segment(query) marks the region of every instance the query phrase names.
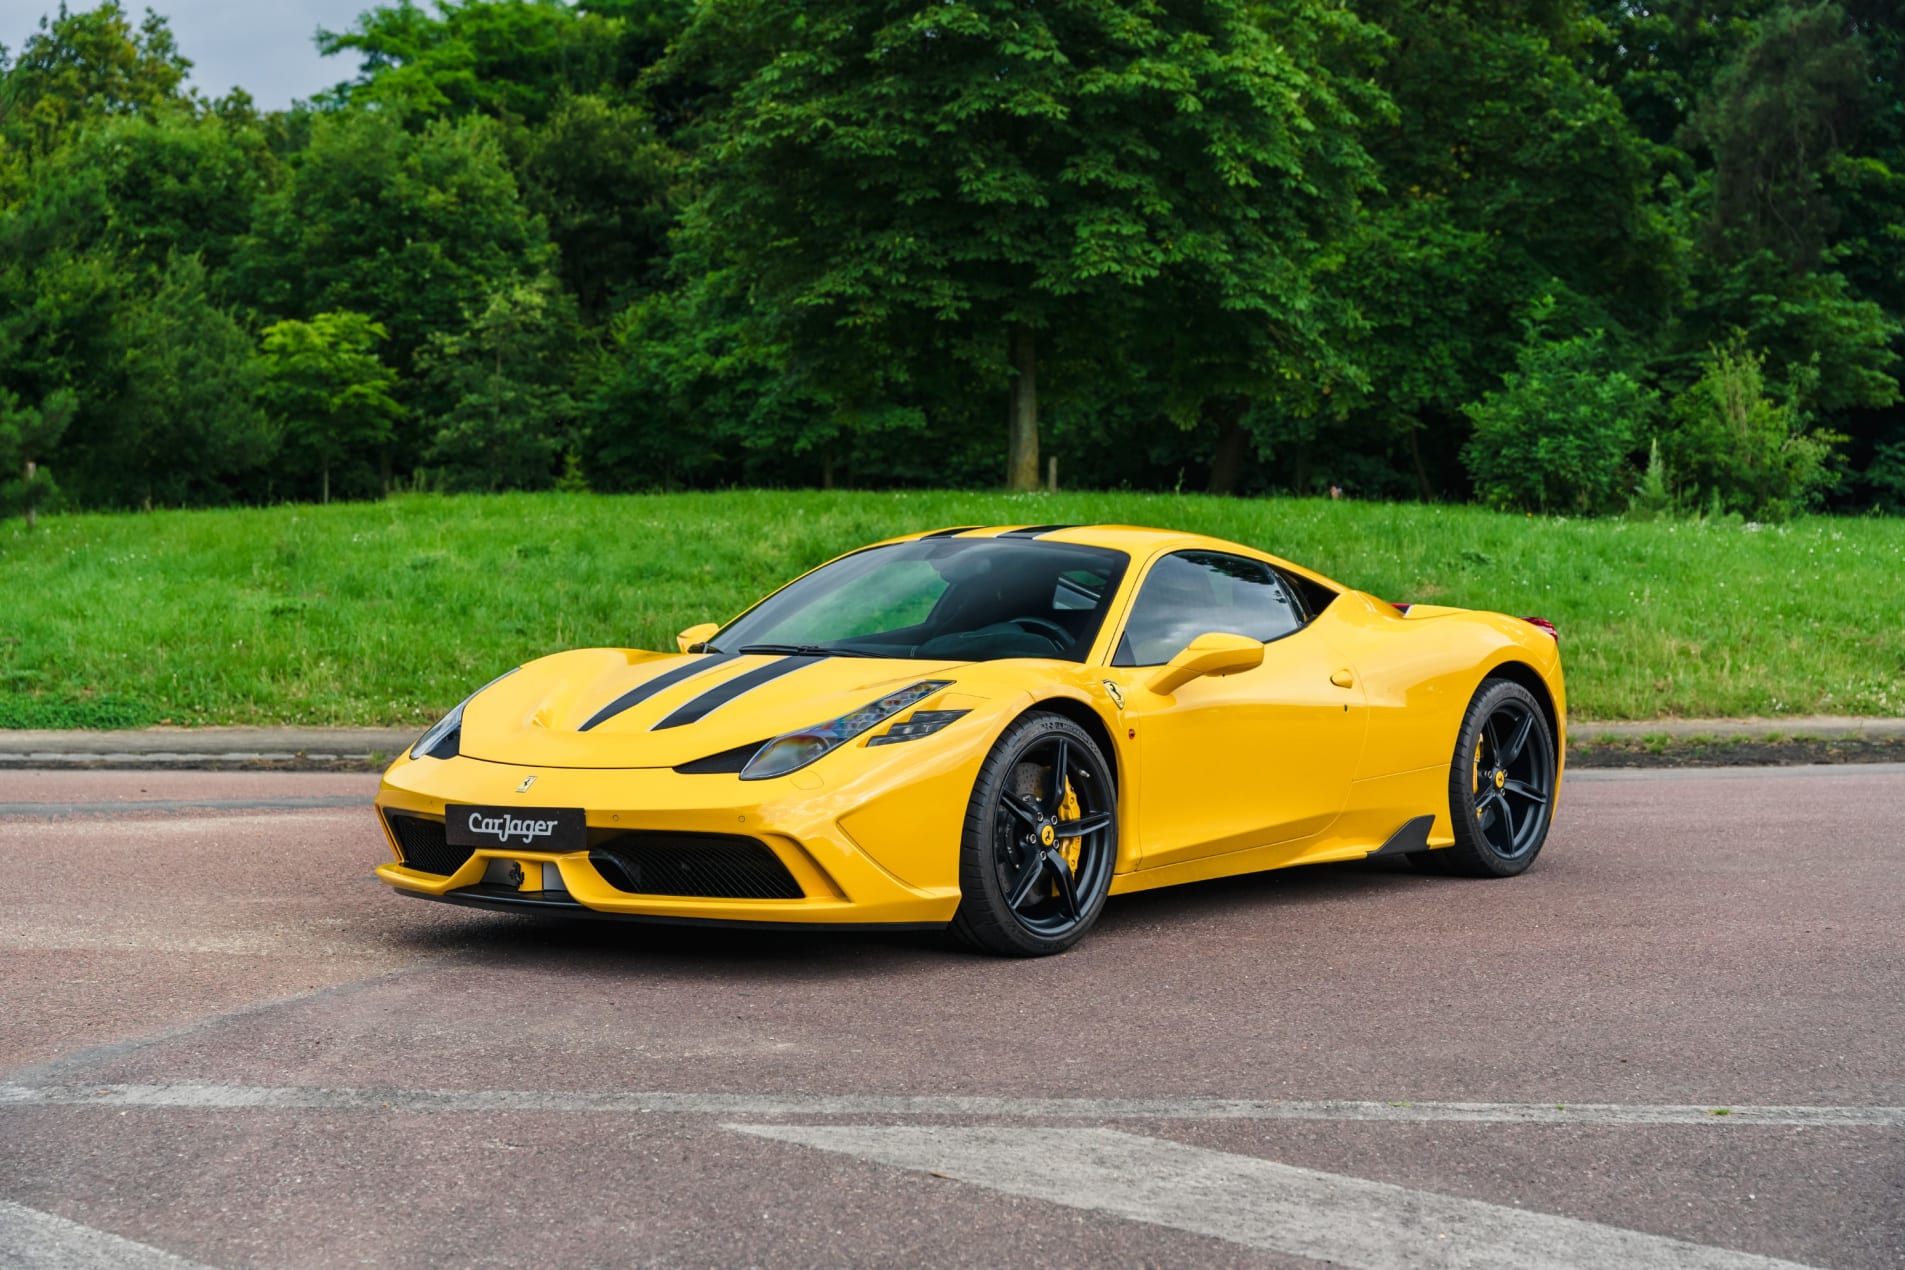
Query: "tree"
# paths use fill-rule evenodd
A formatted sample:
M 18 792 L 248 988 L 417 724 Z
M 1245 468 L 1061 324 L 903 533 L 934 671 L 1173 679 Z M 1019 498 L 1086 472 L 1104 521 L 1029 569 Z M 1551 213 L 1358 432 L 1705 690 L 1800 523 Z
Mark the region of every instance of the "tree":
M 1808 429 L 1808 418 L 1796 400 L 1778 401 L 1768 395 L 1761 368 L 1765 358 L 1739 339 L 1710 349 L 1701 377 L 1672 403 L 1666 449 L 1673 467 L 1703 500 L 1710 498 L 1727 510 L 1770 520 L 1783 520 L 1816 504 L 1838 481 L 1830 463 L 1834 443 L 1844 438 Z
M 283 428 L 287 458 L 318 469 L 320 502 L 330 502 L 332 467 L 351 453 L 373 453 L 386 446 L 403 411 L 391 393 L 398 376 L 378 358 L 374 347 L 388 338 L 383 327 L 363 314 L 346 310 L 316 314 L 309 322 L 288 319 L 267 327 L 261 337 L 262 380 L 260 394 Z
M 957 358 L 986 383 L 1009 386 L 1006 477 L 1014 489 L 1037 486 L 1039 373 L 1054 349 L 1106 346 L 1145 325 L 1168 293 L 1209 288 L 1245 317 L 1275 306 L 1263 283 L 1335 226 L 1367 171 L 1353 133 L 1360 93 L 1312 56 L 1316 41 L 1357 37 L 1361 27 L 1339 10 L 1311 0 L 1290 0 L 1273 11 L 1290 44 L 1272 38 L 1263 7 L 1226 0 L 1132 6 L 1099 0 L 1062 5 L 957 2 L 926 7 L 872 0 L 813 7 L 788 0 L 717 0 L 696 9 L 670 72 L 702 77 L 721 94 L 704 117 L 699 196 L 683 215 L 685 248 L 718 269 L 734 268 L 760 316 L 758 341 L 790 348 L 790 371 L 855 414 L 882 403 L 934 356 Z
M 284 184 L 261 201 L 253 232 L 242 248 L 237 268 L 240 283 L 266 318 L 308 320 L 313 314 L 346 310 L 367 315 L 389 332 L 385 360 L 401 375 L 409 376 L 418 350 L 439 334 L 458 334 L 491 293 L 518 281 L 540 277 L 554 263 L 544 224 L 525 207 L 503 154 L 496 126 L 480 118 L 434 123 L 413 134 L 385 114 L 355 111 L 316 122 L 308 149 L 297 155 Z M 395 394 L 417 429 L 400 428 L 382 457 L 381 483 L 388 485 L 393 469 L 413 466 L 429 440 L 420 421 L 448 410 L 450 402 L 429 396 L 427 384 L 413 376 L 400 380 Z
M 108 0 L 95 8 L 73 14 L 63 0 L 55 16 L 41 18 L 38 30 L 9 64 L 0 51 L 0 154 L 11 148 L 35 160 L 54 152 L 81 124 L 102 118 L 129 114 L 149 118 L 167 106 L 186 103 L 181 84 L 192 63 L 180 54 L 165 19 L 149 10 L 136 28 L 117 0 Z
M 56 499 L 59 489 L 43 463 L 54 453 L 77 408 L 77 399 L 69 388 L 55 392 L 39 408 L 25 408 L 13 394 L 0 390 L 0 472 L 19 474 L 0 483 L 0 514 L 12 508 L 21 511 L 29 530 L 36 526 L 38 510 Z
M 1343 284 L 1367 322 L 1350 350 L 1371 380 L 1367 400 L 1357 402 L 1345 431 L 1391 452 L 1395 465 L 1413 473 L 1420 498 L 1460 484 L 1460 472 L 1448 470 L 1469 426 L 1462 403 L 1476 401 L 1514 368 L 1525 334 L 1517 318 L 1542 302 L 1552 307 L 1557 330 L 1605 330 L 1613 340 L 1648 348 L 1668 324 L 1682 288 L 1681 240 L 1657 193 L 1661 155 L 1623 114 L 1620 97 L 1595 81 L 1578 52 L 1597 29 L 1576 3 L 1515 4 L 1496 0 L 1358 0 L 1356 11 L 1392 37 L 1376 78 L 1396 103 L 1396 117 L 1368 130 L 1365 142 L 1378 165 L 1383 189 L 1369 197 L 1353 243 L 1344 248 Z M 1339 433 L 1323 442 L 1341 450 L 1359 448 Z
M 1866 51 L 1838 4 L 1829 1 L 1805 7 L 1773 8 L 1757 25 L 1754 37 L 1719 73 L 1689 121 L 1691 131 L 1713 154 L 1709 226 L 1714 254 L 1727 262 L 1770 249 L 1796 271 L 1814 267 L 1838 226 L 1838 211 L 1823 179 L 1834 155 L 1851 141 L 1870 104 L 1870 69 Z
M 536 124 L 546 120 L 565 94 L 595 92 L 614 83 L 621 67 L 620 24 L 559 0 L 438 0 L 433 15 L 409 0 L 367 8 L 348 32 L 319 31 L 318 48 L 325 55 L 353 52 L 361 55 L 361 74 L 330 93 L 330 104 L 368 104 L 424 117 L 454 117 L 472 113 Z
M 575 450 L 576 408 L 568 390 L 573 373 L 569 364 L 578 341 L 573 304 L 550 277 L 511 285 L 492 293 L 461 334 L 436 334 L 418 359 L 434 398 L 448 403 L 425 458 L 445 485 L 460 489 L 547 488 L 555 481 L 557 457 Z
M 638 294 L 661 285 L 668 258 L 667 236 L 675 221 L 675 190 L 683 155 L 660 140 L 643 108 L 589 96 L 566 99 L 543 126 L 528 134 L 519 166 L 527 207 L 543 217 L 561 256 L 560 275 L 587 319 L 597 321 Z
M 1499 507 L 1592 514 L 1613 510 L 1629 455 L 1655 408 L 1656 394 L 1644 388 L 1620 363 L 1605 333 L 1593 331 L 1567 339 L 1550 339 L 1536 322 L 1518 352 L 1516 370 L 1503 376 L 1503 386 L 1464 408 L 1476 431 L 1461 453 L 1481 500 Z
M 156 118 L 111 118 L 96 123 L 35 168 L 34 189 L 23 203 L 41 205 L 64 220 L 61 232 L 78 247 L 110 246 L 129 272 L 158 272 L 172 255 L 197 256 L 222 286 L 240 242 L 249 228 L 259 199 L 276 177 L 276 166 L 256 127 L 211 116 L 169 111 Z
M 153 281 L 150 293 L 125 296 L 104 349 L 110 373 L 94 366 L 82 390 L 82 411 L 69 436 L 69 462 L 76 484 L 83 475 L 89 501 L 181 505 L 229 502 L 238 482 L 270 461 L 276 441 L 257 397 L 259 385 L 250 332 L 212 292 L 209 275 L 197 258 L 174 256 Z

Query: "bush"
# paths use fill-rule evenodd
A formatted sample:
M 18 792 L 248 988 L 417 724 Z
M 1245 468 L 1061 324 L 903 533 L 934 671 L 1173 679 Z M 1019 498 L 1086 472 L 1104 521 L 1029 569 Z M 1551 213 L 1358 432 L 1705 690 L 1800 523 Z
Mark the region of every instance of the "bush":
M 1875 456 L 1863 475 L 1861 484 L 1871 493 L 1876 505 L 1894 513 L 1905 513 L 1905 439 L 1880 445 L 1877 449 Z
M 1672 519 L 1679 510 L 1679 501 L 1673 491 L 1667 465 L 1656 437 L 1650 444 L 1648 464 L 1628 500 L 1626 518 L 1631 521 L 1644 522 L 1660 519 Z
M 1780 401 L 1767 394 L 1763 373 L 1764 355 L 1750 350 L 1737 338 L 1731 344 L 1711 346 L 1700 378 L 1673 401 L 1667 438 L 1668 459 L 1699 499 L 1759 520 L 1784 520 L 1816 504 L 1839 480 L 1831 465 L 1834 444 L 1843 439 L 1835 433 L 1807 430 L 1807 416 L 1795 400 Z
M 1547 340 L 1532 330 L 1517 354 L 1517 370 L 1504 376 L 1504 387 L 1463 408 L 1476 430 L 1461 454 L 1481 500 L 1493 506 L 1538 511 L 1561 510 L 1589 514 L 1613 510 L 1629 454 L 1655 407 L 1656 395 L 1616 364 L 1605 335 L 1600 330 L 1563 340 Z

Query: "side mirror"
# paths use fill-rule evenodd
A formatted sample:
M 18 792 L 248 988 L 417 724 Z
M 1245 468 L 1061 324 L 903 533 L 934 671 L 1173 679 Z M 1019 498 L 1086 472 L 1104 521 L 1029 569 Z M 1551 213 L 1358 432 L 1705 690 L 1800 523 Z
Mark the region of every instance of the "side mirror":
M 677 636 L 678 650 L 684 653 L 698 651 L 702 651 L 699 647 L 720 630 L 719 623 L 705 622 L 690 627 L 680 632 Z
M 1227 633 L 1207 633 L 1199 636 L 1159 671 L 1145 686 L 1157 695 L 1171 695 L 1180 687 L 1194 679 L 1210 675 L 1221 676 L 1257 668 L 1263 661 L 1264 646 L 1261 642 L 1242 635 Z

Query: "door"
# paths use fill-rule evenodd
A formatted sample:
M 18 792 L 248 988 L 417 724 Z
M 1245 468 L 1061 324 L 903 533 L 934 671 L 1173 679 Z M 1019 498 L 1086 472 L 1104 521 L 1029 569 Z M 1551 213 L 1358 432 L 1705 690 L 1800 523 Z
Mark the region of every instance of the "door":
M 1260 561 L 1219 552 L 1185 551 L 1161 557 L 1147 573 L 1117 646 L 1110 675 L 1125 694 L 1125 721 L 1137 734 L 1140 780 L 1137 814 L 1142 868 L 1309 837 L 1328 827 L 1344 807 L 1367 722 L 1362 693 L 1351 668 L 1331 652 L 1327 616 L 1310 623 L 1274 568 Z M 1263 663 L 1250 671 L 1192 680 L 1166 696 L 1148 691 L 1146 681 L 1197 636 L 1213 632 L 1234 633 L 1265 641 Z

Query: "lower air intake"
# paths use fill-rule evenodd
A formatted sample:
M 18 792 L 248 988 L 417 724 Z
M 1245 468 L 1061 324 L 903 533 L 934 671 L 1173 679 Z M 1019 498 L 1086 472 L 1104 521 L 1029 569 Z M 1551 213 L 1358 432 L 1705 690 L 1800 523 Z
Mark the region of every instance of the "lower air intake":
M 626 893 L 704 898 L 761 899 L 801 899 L 804 893 L 778 857 L 762 843 L 747 836 L 637 831 L 613 836 L 591 850 L 590 861 L 610 885 Z
M 452 846 L 447 843 L 443 820 L 393 812 L 387 812 L 386 818 L 399 845 L 406 867 L 422 872 L 443 876 L 454 874 L 471 856 L 473 848 Z

